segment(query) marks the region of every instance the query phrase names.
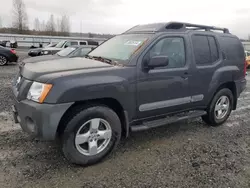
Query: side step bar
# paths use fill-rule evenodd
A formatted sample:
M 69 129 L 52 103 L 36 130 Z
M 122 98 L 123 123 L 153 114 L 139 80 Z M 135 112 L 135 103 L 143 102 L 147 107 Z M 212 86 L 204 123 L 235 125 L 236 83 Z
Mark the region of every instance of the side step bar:
M 146 121 L 141 124 L 143 125 L 135 125 L 131 126 L 131 131 L 133 132 L 147 130 L 149 129 L 158 127 L 177 122 L 188 119 L 195 118 L 208 114 L 207 113 L 206 111 L 190 111 L 192 112 L 177 114 L 178 115 L 168 116 L 166 117 L 161 119 L 150 121 Z

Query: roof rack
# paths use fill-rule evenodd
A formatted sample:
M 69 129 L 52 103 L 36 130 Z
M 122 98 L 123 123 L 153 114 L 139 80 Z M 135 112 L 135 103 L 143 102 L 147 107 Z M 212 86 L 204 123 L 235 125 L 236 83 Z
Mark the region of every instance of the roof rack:
M 126 33 L 150 33 L 171 31 L 175 30 L 173 31 L 180 30 L 178 31 L 195 30 L 214 31 L 221 31 L 224 33 L 229 33 L 229 30 L 226 28 L 221 28 L 212 26 L 200 25 L 188 23 L 176 22 L 170 22 L 168 23 L 157 23 L 142 25 L 138 25 L 133 27 L 125 32 Z
M 227 28 L 223 28 L 212 26 L 201 25 L 188 23 L 176 22 L 169 22 L 165 27 L 165 29 L 176 29 L 193 30 L 197 30 L 214 31 L 222 31 L 224 33 L 229 33 L 229 30 Z

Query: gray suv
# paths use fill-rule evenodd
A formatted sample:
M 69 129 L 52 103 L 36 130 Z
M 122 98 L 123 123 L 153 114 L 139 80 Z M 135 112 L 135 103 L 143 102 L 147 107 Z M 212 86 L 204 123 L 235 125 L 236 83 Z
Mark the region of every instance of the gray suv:
M 63 153 L 70 162 L 82 165 L 90 165 L 98 162 L 110 153 L 119 142 L 122 136 L 128 137 L 130 132 L 145 130 L 190 118 L 202 117 L 205 122 L 213 126 L 221 125 L 227 120 L 232 110 L 236 109 L 238 96 L 246 88 L 246 67 L 244 50 L 239 38 L 229 33 L 229 29 L 184 23 L 171 22 L 136 26 L 122 34 L 114 37 L 103 43 L 84 58 L 77 58 L 54 60 L 30 64 L 26 64 L 13 82 L 13 90 L 15 97 L 15 103 L 13 110 L 15 121 L 19 123 L 24 131 L 41 139 L 50 140 L 60 139 Z

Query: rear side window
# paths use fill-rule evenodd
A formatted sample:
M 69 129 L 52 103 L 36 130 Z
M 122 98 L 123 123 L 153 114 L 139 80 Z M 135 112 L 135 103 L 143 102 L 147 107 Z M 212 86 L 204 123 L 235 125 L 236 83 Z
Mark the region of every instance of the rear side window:
M 221 45 L 224 52 L 227 60 L 238 60 L 245 59 L 245 55 L 243 46 L 241 42 L 236 38 L 230 37 L 221 37 Z
M 219 54 L 216 42 L 214 37 L 210 36 L 208 36 L 208 38 L 211 54 L 211 58 L 212 62 L 214 62 L 218 60 L 219 58 Z
M 88 45 L 92 45 L 97 46 L 98 44 L 98 42 L 94 41 L 88 41 Z
M 76 41 L 71 41 L 71 45 L 78 45 L 78 42 Z
M 87 43 L 85 42 L 80 42 L 80 45 L 87 45 Z
M 192 41 L 194 50 L 195 60 L 197 65 L 204 65 L 211 64 L 218 60 L 219 58 L 219 53 L 215 38 L 213 36 L 195 35 L 193 36 L 192 37 Z

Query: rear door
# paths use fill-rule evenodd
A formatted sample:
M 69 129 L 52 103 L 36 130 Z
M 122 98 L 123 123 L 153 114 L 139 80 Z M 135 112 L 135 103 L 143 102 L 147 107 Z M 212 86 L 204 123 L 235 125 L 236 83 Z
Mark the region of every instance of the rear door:
M 192 43 L 194 68 L 191 72 L 192 76 L 189 81 L 190 87 L 190 92 L 192 96 L 197 96 L 192 101 L 192 107 L 202 106 L 206 105 L 210 98 L 209 94 L 209 90 L 213 75 L 214 75 L 215 71 L 219 69 L 222 65 L 223 59 L 220 50 L 218 40 L 216 35 L 211 34 L 191 33 L 190 38 Z

